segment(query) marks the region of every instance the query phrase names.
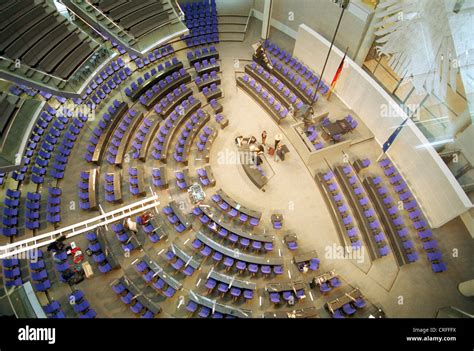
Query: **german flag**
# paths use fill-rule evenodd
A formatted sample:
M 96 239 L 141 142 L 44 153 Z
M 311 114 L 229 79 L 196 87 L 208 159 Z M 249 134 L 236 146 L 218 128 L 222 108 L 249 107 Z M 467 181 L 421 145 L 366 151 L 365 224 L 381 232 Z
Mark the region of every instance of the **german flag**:
M 345 53 L 335 74 L 330 87 L 327 98 L 329 99 L 333 91 L 341 73 L 344 66 L 344 64 L 347 52 L 347 48 Z

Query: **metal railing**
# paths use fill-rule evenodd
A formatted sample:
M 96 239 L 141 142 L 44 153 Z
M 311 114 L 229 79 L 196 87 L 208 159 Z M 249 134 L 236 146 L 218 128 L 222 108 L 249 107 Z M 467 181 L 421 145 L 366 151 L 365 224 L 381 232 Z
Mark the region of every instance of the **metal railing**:
M 92 231 L 98 228 L 118 221 L 156 207 L 159 204 L 158 197 L 155 193 L 154 195 L 145 199 L 100 215 L 72 225 L 50 232 L 9 244 L 0 247 L 0 259 L 8 258 L 14 256 L 18 256 L 22 253 L 48 245 L 61 236 L 69 238 Z

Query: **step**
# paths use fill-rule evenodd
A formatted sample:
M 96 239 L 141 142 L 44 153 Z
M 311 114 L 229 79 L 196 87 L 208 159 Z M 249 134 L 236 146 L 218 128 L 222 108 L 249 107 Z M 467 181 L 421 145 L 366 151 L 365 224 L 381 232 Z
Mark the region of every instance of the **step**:
M 245 33 L 243 32 L 241 33 L 219 33 L 219 38 L 221 42 L 240 42 L 244 41 L 245 35 Z
M 248 14 L 243 16 L 229 15 L 220 15 L 218 16 L 218 20 L 219 24 L 239 24 L 244 25 L 247 23 L 248 19 Z
M 219 23 L 218 28 L 219 33 L 244 33 L 245 31 L 245 25 L 237 24 L 220 24 Z

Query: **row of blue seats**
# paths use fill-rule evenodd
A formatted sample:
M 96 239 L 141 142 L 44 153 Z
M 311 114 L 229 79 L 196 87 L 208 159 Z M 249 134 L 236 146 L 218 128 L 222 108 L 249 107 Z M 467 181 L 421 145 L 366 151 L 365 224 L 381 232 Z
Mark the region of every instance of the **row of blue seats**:
M 208 26 L 211 25 L 218 25 L 218 17 L 216 16 L 205 16 L 207 17 L 193 18 L 185 19 L 185 25 L 190 29 L 191 29 Z
M 148 89 L 145 93 L 140 96 L 139 100 L 142 105 L 147 106 L 150 100 L 153 100 L 156 96 L 165 92 L 171 87 L 169 86 L 175 85 L 175 81 L 176 81 L 187 75 L 185 68 L 181 68 L 177 73 L 176 71 L 160 80 L 157 84 L 153 85 L 151 89 Z M 186 90 L 185 84 L 183 83 L 179 86 L 183 91 Z M 163 112 L 160 110 L 156 110 L 159 105 L 155 105 L 155 110 L 159 114 Z
M 88 249 L 92 252 L 92 256 L 95 263 L 97 263 L 99 271 L 104 274 L 111 271 L 112 267 L 107 258 L 106 254 L 105 254 L 101 245 L 95 232 L 90 232 L 85 235 L 88 241 Z
M 159 160 L 166 155 L 162 153 L 168 151 L 163 149 L 165 142 L 169 136 L 172 129 L 174 129 L 176 122 L 180 116 L 179 111 L 183 112 L 187 110 L 189 106 L 194 105 L 197 101 L 195 97 L 191 95 L 188 99 L 183 101 L 180 105 L 178 105 L 166 119 L 163 126 L 160 127 L 159 132 L 156 137 L 154 141 L 153 146 L 152 157 L 157 160 Z
M 268 103 L 269 107 L 273 109 L 278 117 L 278 118 L 283 119 L 287 117 L 289 112 L 287 108 L 283 107 L 281 103 L 271 94 L 265 89 L 264 89 L 262 85 L 252 78 L 245 74 L 242 79 L 243 83 L 247 85 L 253 90 L 254 90 L 256 94 L 260 95 L 265 102 Z
M 18 259 L 14 258 L 14 259 L 2 259 L 3 271 L 3 275 L 6 288 L 14 287 L 18 287 L 22 285 L 23 281 L 21 277 L 21 270 L 20 263 Z
M 93 129 L 91 137 L 90 137 L 86 152 L 84 154 L 84 159 L 89 162 L 91 162 L 94 153 L 97 145 L 99 143 L 99 139 L 109 126 L 112 120 L 112 116 L 114 116 L 120 106 L 121 106 L 122 102 L 117 100 L 114 100 L 112 105 L 109 106 L 107 112 L 102 115 L 102 117 L 97 126 Z
M 125 252 L 130 252 L 135 249 L 137 249 L 137 247 L 132 240 L 132 238 L 130 234 L 126 231 L 122 223 L 115 223 L 111 225 L 114 232 L 117 238 L 121 244 L 122 248 Z
M 219 37 L 218 33 L 214 33 L 212 34 L 208 34 L 185 39 L 185 42 L 188 48 L 189 48 L 202 45 L 206 45 L 215 43 L 219 43 Z
M 3 213 L 2 223 L 3 225 L 1 229 L 3 235 L 10 237 L 18 234 L 17 228 L 19 211 L 20 197 L 20 190 L 7 189 L 3 203 L 4 204 Z
M 167 109 L 171 105 L 175 104 L 180 101 L 187 96 L 188 96 L 191 91 L 191 89 L 186 86 L 183 82 L 179 87 L 177 87 L 172 91 L 170 92 L 157 103 L 154 107 L 155 112 L 160 115 L 164 115 L 163 111 Z M 179 79 L 179 73 L 175 71 L 174 79 Z M 143 104 L 147 104 L 145 99 L 142 100 L 143 94 L 139 101 Z
M 45 264 L 42 250 L 37 250 L 37 256 L 36 260 L 30 260 L 29 263 L 31 274 L 31 280 L 33 281 L 33 285 L 36 290 L 43 292 L 51 288 L 51 282 L 48 277 L 47 269 Z
M 130 109 L 123 117 L 119 124 L 115 130 L 110 143 L 109 147 L 107 151 L 107 156 L 106 158 L 109 164 L 114 165 L 116 161 L 117 153 L 118 155 L 118 150 L 121 144 L 124 140 L 124 136 L 130 126 L 135 118 L 136 118 L 138 114 L 136 110 Z
M 187 161 L 187 155 L 185 155 L 185 151 L 186 145 L 191 134 L 196 126 L 201 123 L 206 118 L 206 114 L 203 110 L 199 109 L 196 113 L 192 114 L 190 119 L 187 121 L 178 138 L 178 141 L 175 147 L 175 151 L 172 157 L 178 162 L 183 162 Z
M 48 318 L 58 318 L 58 319 L 62 318 L 66 318 L 66 316 L 64 312 L 61 307 L 61 305 L 58 301 L 54 300 L 52 300 L 52 301 L 43 307 L 44 312 L 47 314 Z
M 135 134 L 131 147 L 132 147 L 132 151 L 131 155 L 133 159 L 135 159 L 139 158 L 140 152 L 144 143 L 145 139 L 150 131 L 150 128 L 153 126 L 153 122 L 150 118 L 146 117 L 143 121 L 138 130 Z
M 218 28 L 217 24 L 213 24 L 209 25 L 206 25 L 202 27 L 198 27 L 190 29 L 189 33 L 186 35 L 182 36 L 183 40 L 191 38 L 200 36 L 204 36 L 210 34 L 218 33 Z
M 341 221 L 345 228 L 346 234 L 351 242 L 351 246 L 355 249 L 361 248 L 362 243 L 359 237 L 357 228 L 355 222 L 352 217 L 347 211 L 347 205 L 341 190 L 339 188 L 334 175 L 332 171 L 327 171 L 323 176 L 323 180 L 325 181 L 327 189 L 329 190 L 329 194 L 334 200 L 337 207 L 333 210 L 337 211 L 336 215 L 340 217 Z M 384 252 L 380 252 L 381 254 Z
M 147 66 L 152 63 L 168 56 L 174 53 L 174 48 L 170 45 L 166 45 L 166 46 L 159 48 L 155 49 L 146 56 L 142 57 L 140 57 L 134 54 L 130 54 L 130 58 L 134 61 L 138 68 L 141 69 Z
M 432 269 L 436 274 L 444 271 L 447 269 L 446 264 L 442 259 L 442 254 L 438 247 L 437 242 L 433 238 L 432 232 L 416 200 L 409 190 L 403 178 L 396 168 L 388 158 L 385 158 L 379 161 L 379 165 L 384 169 L 384 173 L 388 178 L 394 189 L 399 195 L 400 200 L 404 202 L 403 206 L 408 213 L 409 218 L 412 220 L 413 227 L 417 230 L 418 236 L 423 242 L 423 247 L 427 254 L 427 257 L 431 264 Z
M 142 172 L 142 169 L 139 170 L 137 167 L 129 167 L 128 171 L 129 179 L 129 189 L 131 194 L 135 196 L 143 196 L 145 193 L 144 184 L 142 183 L 142 179 L 143 175 L 138 173 Z
M 79 314 L 79 318 L 94 318 L 98 315 L 97 314 L 88 301 L 85 297 L 84 293 L 80 290 L 75 290 L 74 292 L 69 295 L 69 301 L 72 302 L 73 308 L 75 312 Z
M 91 173 L 86 171 L 85 173 L 84 171 L 80 173 L 80 180 L 78 183 L 78 196 L 80 201 L 79 204 L 81 209 L 84 210 L 89 210 L 91 207 L 91 193 L 88 191 L 92 190 L 89 185 L 91 174 Z
M 138 77 L 136 81 L 132 82 L 130 86 L 125 88 L 125 94 L 129 97 L 131 97 L 135 91 L 139 90 L 146 82 L 162 72 L 169 69 L 174 66 L 178 65 L 180 62 L 175 56 L 170 60 L 168 60 L 163 63 L 158 64 L 158 66 L 145 73 L 142 77 Z M 184 72 L 180 70 L 180 74 L 184 75 L 185 69 Z
M 127 287 L 124 283 L 124 277 L 112 283 L 112 288 L 114 292 L 118 295 L 123 303 L 130 306 L 130 310 L 134 313 L 140 315 L 140 318 L 154 318 L 159 311 L 153 311 L 146 307 L 140 302 L 141 296 L 132 293 Z
M 328 92 L 329 88 L 323 81 L 319 82 L 319 76 L 313 72 L 310 68 L 306 66 L 301 62 L 300 62 L 290 54 L 279 48 L 276 44 L 266 41 L 263 46 L 273 55 L 279 60 L 288 65 L 288 67 L 284 67 L 282 64 L 277 62 L 275 58 L 271 60 L 273 65 L 277 70 L 281 71 L 291 79 L 296 78 L 295 84 L 299 84 L 303 77 L 312 85 L 313 89 L 317 87 L 318 83 L 320 84 L 319 90 L 323 95 Z M 289 71 L 292 68 L 294 77 L 290 76 Z M 307 94 L 310 96 L 313 94 Z
M 377 192 L 381 197 L 383 199 L 384 207 L 382 210 L 388 214 L 393 225 L 396 229 L 397 234 L 402 242 L 403 251 L 405 252 L 405 256 L 407 257 L 409 262 L 414 262 L 418 260 L 418 255 L 411 240 L 408 235 L 409 231 L 405 224 L 398 208 L 398 203 L 394 202 L 392 197 L 390 195 L 387 188 L 381 180 L 380 177 L 376 179 L 372 178 L 372 182 Z

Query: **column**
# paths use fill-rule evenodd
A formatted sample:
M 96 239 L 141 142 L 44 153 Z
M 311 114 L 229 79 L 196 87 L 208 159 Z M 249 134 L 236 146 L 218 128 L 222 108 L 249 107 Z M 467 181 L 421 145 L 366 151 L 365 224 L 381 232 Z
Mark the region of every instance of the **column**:
M 271 24 L 270 26 L 271 16 L 271 14 L 273 2 L 273 0 L 265 0 L 264 4 L 262 22 L 262 28 L 261 39 L 265 39 L 264 40 L 269 38 Z

